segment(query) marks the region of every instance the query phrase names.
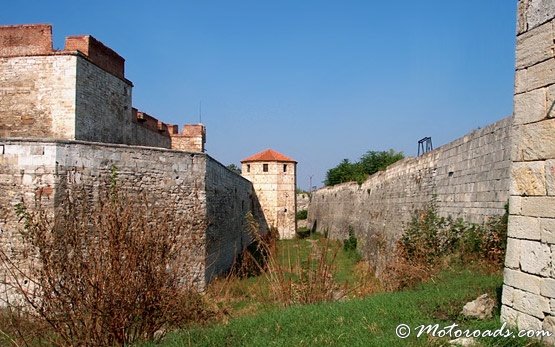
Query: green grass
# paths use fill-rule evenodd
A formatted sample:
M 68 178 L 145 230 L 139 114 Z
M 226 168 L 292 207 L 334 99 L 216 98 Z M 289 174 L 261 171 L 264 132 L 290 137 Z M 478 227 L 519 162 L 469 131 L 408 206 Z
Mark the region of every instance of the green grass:
M 395 328 L 402 323 L 407 324 L 414 330 L 417 326 L 435 323 L 445 326 L 456 323 L 465 328 L 495 330 L 502 326 L 497 317 L 487 321 L 464 320 L 459 314 L 464 304 L 481 294 L 486 293 L 498 297 L 502 279 L 501 274 L 490 275 L 468 270 L 453 269 L 441 273 L 434 281 L 420 286 L 414 290 L 392 293 L 381 293 L 362 299 L 302 306 L 295 306 L 284 309 L 275 308 L 250 316 L 246 316 L 233 319 L 227 324 L 217 324 L 206 327 L 195 327 L 169 334 L 160 346 L 349 346 L 445 346 L 448 340 L 426 336 L 417 337 L 413 335 L 403 341 L 395 335 Z M 484 338 L 479 341 L 483 346 L 541 346 L 536 342 L 522 339 L 500 338 Z
M 364 298 L 284 308 L 271 297 L 265 276 L 229 280 L 220 284 L 227 294 L 218 298 L 212 293 L 212 298 L 220 300 L 219 306 L 227 309 L 229 321 L 203 326 L 195 326 L 168 334 L 159 346 L 165 347 L 176 346 L 446 346 L 450 338 L 441 338 L 424 335 L 417 337 L 414 332 L 419 325 L 438 324 L 444 328 L 456 322 L 462 329 L 496 330 L 501 327 L 498 309 L 493 319 L 482 321 L 464 319 L 460 314 L 464 304 L 484 293 L 499 299 L 502 282 L 502 274 L 488 274 L 482 271 L 468 269 L 458 263 L 441 273 L 431 281 L 411 290 L 392 293 L 377 293 Z M 330 246 L 336 269 L 334 279 L 346 289 L 349 298 L 362 293 L 355 288 L 365 283 L 371 289 L 361 294 L 371 292 L 376 289 L 372 279 L 360 274 L 362 267 L 356 252 L 344 250 L 341 242 L 332 242 Z M 278 241 L 277 256 L 281 264 L 306 259 L 316 243 L 322 246 L 324 239 L 317 234 L 304 239 Z M 524 339 L 500 338 L 485 338 L 479 340 L 482 346 L 541 346 L 538 342 Z M 395 329 L 400 324 L 406 324 L 412 329 L 414 334 L 403 340 L 396 336 Z M 465 264 L 475 269 L 479 266 Z

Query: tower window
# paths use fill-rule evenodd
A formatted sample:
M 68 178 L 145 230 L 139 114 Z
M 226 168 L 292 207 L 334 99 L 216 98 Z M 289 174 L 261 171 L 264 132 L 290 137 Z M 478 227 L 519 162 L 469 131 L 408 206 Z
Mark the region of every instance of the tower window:
M 263 172 L 268 172 L 268 164 L 263 164 Z
M 250 164 L 247 164 L 247 172 L 250 172 Z
M 287 164 L 284 164 L 283 167 L 283 172 L 287 172 Z

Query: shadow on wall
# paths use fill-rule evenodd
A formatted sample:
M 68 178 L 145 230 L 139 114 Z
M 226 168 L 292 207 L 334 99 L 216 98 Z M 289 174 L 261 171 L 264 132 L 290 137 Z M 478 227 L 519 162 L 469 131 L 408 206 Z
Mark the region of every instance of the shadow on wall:
M 208 223 L 206 234 L 206 283 L 208 283 L 212 278 L 229 270 L 237 257 L 254 241 L 248 226 L 246 216 L 250 212 L 259 226 L 260 233 L 265 234 L 270 230 L 266 220 L 260 203 L 255 193 L 251 182 L 239 175 L 229 170 L 218 162 L 209 159 L 206 180 L 207 219 Z

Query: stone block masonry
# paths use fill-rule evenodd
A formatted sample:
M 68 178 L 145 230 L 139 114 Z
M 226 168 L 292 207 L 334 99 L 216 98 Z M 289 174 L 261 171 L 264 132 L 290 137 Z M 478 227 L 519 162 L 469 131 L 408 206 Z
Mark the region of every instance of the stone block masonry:
M 522 0 L 518 1 L 518 17 L 516 47 L 513 142 L 511 154 L 510 205 L 509 226 L 502 301 L 501 319 L 521 329 L 547 330 L 555 334 L 555 151 L 555 121 L 554 117 L 555 93 L 555 1 Z M 555 345 L 555 335 L 545 341 Z
M 94 194 L 110 175 L 113 166 L 118 171 L 118 186 L 132 196 L 146 195 L 154 202 L 153 208 L 176 215 L 189 214 L 195 222 L 184 244 L 186 248 L 183 261 L 189 271 L 183 281 L 202 290 L 211 278 L 230 268 L 237 255 L 253 241 L 246 224 L 246 214 L 251 212 L 264 233 L 268 227 L 251 182 L 231 171 L 204 153 L 206 130 L 202 124 L 186 125 L 181 135 L 176 125 L 170 125 L 132 107 L 132 83 L 124 77 L 124 58 L 91 36 L 67 37 L 64 51 L 52 50 L 51 26 L 47 25 L 27 25 L 22 26 L 0 26 L 0 244 L 15 263 L 23 259 L 18 237 L 21 226 L 14 207 L 22 201 L 31 208 L 39 206 L 52 215 L 64 200 L 70 182 L 76 182 Z
M 509 197 L 509 177 L 511 129 L 512 117 L 508 117 L 486 127 L 472 132 L 450 143 L 416 158 L 407 158 L 392 165 L 385 170 L 372 175 L 361 186 L 354 182 L 323 188 L 313 192 L 308 210 L 308 225 L 336 239 L 347 239 L 349 227 L 353 229 L 360 242 L 364 255 L 375 263 L 378 273 L 383 269 L 397 240 L 401 235 L 414 212 L 426 208 L 434 196 L 439 214 L 445 216 L 460 217 L 467 221 L 479 223 L 484 222 L 489 216 L 502 215 L 505 211 L 504 207 Z
M 67 37 L 64 50 L 53 50 L 52 45 L 51 25 L 23 25 L 19 26 L 0 26 L 0 138 L 22 138 L 76 140 L 169 148 L 200 152 L 204 150 L 205 132 L 191 134 L 186 129 L 181 136 L 174 125 L 169 125 L 132 107 L 132 84 L 124 75 L 124 59 L 90 35 Z M 190 125 L 193 129 L 199 125 Z M 172 135 L 177 139 L 172 141 Z
M 204 221 L 206 225 L 194 230 L 191 239 L 186 242 L 188 276 L 187 281 L 200 289 L 214 276 L 228 269 L 232 264 L 237 254 L 250 244 L 250 235 L 246 232 L 245 215 L 249 211 L 260 217 L 257 201 L 250 182 L 229 170 L 206 154 L 133 146 L 103 144 L 75 141 L 58 141 L 0 140 L 0 207 L 0 225 L 2 246 L 12 251 L 14 260 L 18 258 L 17 233 L 22 227 L 15 213 L 15 205 L 23 200 L 30 207 L 40 200 L 42 208 L 53 211 L 63 198 L 65 182 L 74 181 L 84 185 L 93 192 L 103 181 L 103 177 L 108 177 L 113 166 L 117 168 L 119 186 L 123 190 L 146 195 L 156 201 L 155 207 L 160 210 L 171 208 L 171 213 L 192 214 L 199 221 Z

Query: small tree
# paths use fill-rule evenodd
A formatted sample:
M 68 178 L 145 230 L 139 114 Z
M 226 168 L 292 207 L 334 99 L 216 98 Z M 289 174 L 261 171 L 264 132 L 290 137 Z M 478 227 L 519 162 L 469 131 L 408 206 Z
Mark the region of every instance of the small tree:
M 387 167 L 395 162 L 404 158 L 403 153 L 391 149 L 387 151 L 369 151 L 361 157 L 360 161 L 352 163 L 347 159 L 343 159 L 342 162 L 335 167 L 329 170 L 326 175 L 325 185 L 329 186 L 351 181 L 355 181 L 360 184 L 366 180 L 368 176 L 373 174 L 381 170 L 385 170 Z
M 240 168 L 236 165 L 232 163 L 232 164 L 227 165 L 226 167 L 230 170 L 240 175 L 241 175 L 242 172 Z

